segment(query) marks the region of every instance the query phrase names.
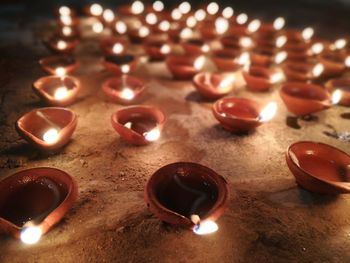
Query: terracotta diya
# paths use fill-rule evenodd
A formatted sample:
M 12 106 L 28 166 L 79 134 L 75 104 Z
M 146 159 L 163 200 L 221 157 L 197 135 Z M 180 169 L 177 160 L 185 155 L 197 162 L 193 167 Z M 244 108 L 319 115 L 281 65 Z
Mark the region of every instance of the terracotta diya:
M 282 68 L 287 80 L 292 81 L 297 81 L 306 82 L 312 80 L 313 80 L 321 76 L 324 70 L 324 66 L 320 63 L 316 64 L 317 65 L 310 63 L 294 63 L 288 62 L 283 65 Z
M 174 77 L 175 79 L 184 80 L 188 80 L 193 78 L 195 74 L 196 74 L 203 68 L 205 61 L 205 57 L 202 56 L 196 57 L 181 55 L 169 55 L 166 59 L 166 64 L 168 68 Z
M 130 76 L 126 75 L 122 75 L 121 77 L 115 77 L 107 79 L 102 85 L 102 89 L 106 95 L 114 101 L 125 104 L 129 103 L 133 101 L 142 93 L 145 88 L 145 85 L 143 81 L 135 77 Z
M 333 79 L 328 81 L 325 85 L 326 89 L 331 93 L 332 93 L 336 90 L 340 90 L 342 95 L 338 104 L 342 105 L 343 106 L 350 106 L 350 79 L 344 79 L 341 78 L 337 79 Z
M 127 52 L 129 45 L 128 41 L 125 39 L 121 37 L 109 37 L 102 40 L 101 40 L 100 44 L 101 48 L 107 56 L 108 55 L 117 55 L 124 54 Z
M 111 120 L 113 128 L 118 132 L 121 137 L 127 141 L 132 144 L 139 145 L 145 145 L 157 140 L 160 136 L 162 130 L 166 120 L 165 114 L 157 108 L 152 106 L 144 106 L 140 105 L 138 106 L 131 106 L 123 108 L 117 111 L 111 116 Z
M 204 41 L 200 39 L 190 39 L 182 43 L 181 44 L 181 45 L 184 50 L 186 54 L 193 55 L 198 55 L 208 53 L 210 50 L 210 46 Z
M 164 60 L 169 53 L 171 53 L 172 48 L 170 42 L 162 40 L 149 40 L 151 41 L 146 41 L 143 46 L 145 50 L 145 51 L 152 61 L 159 61 Z
M 33 89 L 36 94 L 43 100 L 48 104 L 54 106 L 66 106 L 72 104 L 76 98 L 81 88 L 80 82 L 77 78 L 70 76 L 61 76 L 63 77 L 55 76 L 47 76 L 39 79 L 33 83 Z
M 49 107 L 47 108 L 43 108 L 35 109 L 27 113 L 17 120 L 16 125 L 16 129 L 20 136 L 39 149 L 48 151 L 57 150 L 67 144 L 75 129 L 77 124 L 77 117 L 71 110 L 57 107 Z
M 241 65 L 237 62 L 240 52 L 234 49 L 224 48 L 226 49 L 222 49 L 214 51 L 213 52 L 211 58 L 212 60 L 215 64 L 218 69 L 224 71 L 235 71 L 239 69 Z
M 145 200 L 150 211 L 156 215 L 161 220 L 174 225 L 181 225 L 187 227 L 196 227 L 193 218 L 197 217 L 199 221 L 214 221 L 218 219 L 224 211 L 228 198 L 228 191 L 227 184 L 224 178 L 209 168 L 196 163 L 183 162 L 179 162 L 166 165 L 155 172 L 148 181 L 144 191 Z
M 235 77 L 234 75 L 228 76 L 224 76 L 220 74 L 209 73 L 207 72 L 205 73 L 199 73 L 193 77 L 193 83 L 199 93 L 204 97 L 210 99 L 217 99 L 222 97 L 228 94 L 233 90 Z
M 310 114 L 327 109 L 332 105 L 331 95 L 322 87 L 317 85 L 298 82 L 290 82 L 284 85 L 283 85 L 280 91 L 280 95 L 288 110 L 290 112 L 298 116 L 301 116 Z
M 308 141 L 302 141 L 293 144 L 289 147 L 286 153 L 286 159 L 288 167 L 294 176 L 298 184 L 304 188 L 312 192 L 324 194 L 333 194 L 350 193 L 350 156 L 346 153 L 332 146 L 326 144 Z
M 243 72 L 242 73 L 246 83 L 249 90 L 257 92 L 262 92 L 267 91 L 276 83 L 281 79 L 282 79 L 282 73 L 280 74 L 275 71 L 268 68 L 255 66 L 251 66 L 248 70 L 243 70 Z
M 39 63 L 43 70 L 49 74 L 53 74 L 60 75 L 59 73 L 61 73 L 58 71 L 62 71 L 63 75 L 73 73 L 79 66 L 79 62 L 74 58 L 70 56 L 64 55 L 60 55 L 56 56 L 52 56 L 44 58 L 39 61 Z
M 37 242 L 43 234 L 47 233 L 51 228 L 61 220 L 73 205 L 77 197 L 77 185 L 71 176 L 65 172 L 54 168 L 40 167 L 20 171 L 0 181 L 0 231 L 21 239 L 25 244 L 33 244 Z
M 135 71 L 138 65 L 138 59 L 132 55 L 126 54 L 124 55 L 120 55 L 106 56 L 102 62 L 102 63 L 106 70 L 107 70 L 118 75 L 124 74 L 131 73 Z
M 244 133 L 254 129 L 259 126 L 263 123 L 273 118 L 277 109 L 277 105 L 274 101 L 270 103 L 262 109 L 262 108 L 258 103 L 250 99 L 231 97 L 219 99 L 213 106 L 212 109 L 214 116 L 220 123 L 225 129 L 234 133 Z
M 323 64 L 324 68 L 324 74 L 328 76 L 338 76 L 344 73 L 346 69 L 345 60 L 345 56 L 337 53 L 322 53 L 319 57 L 319 62 Z
M 48 40 L 44 41 L 45 45 L 52 51 L 56 53 L 60 53 L 69 54 L 73 53 L 74 50 L 79 43 L 79 40 L 77 39 L 62 39 L 55 37 L 53 37 Z
M 268 67 L 273 63 L 274 55 L 274 50 L 272 49 L 265 49 L 259 48 L 261 49 L 256 49 L 251 52 L 250 54 L 251 64 L 254 66 Z
M 225 36 L 220 39 L 221 45 L 225 48 L 233 49 L 237 49 L 239 50 L 241 48 L 240 43 L 240 38 L 237 36 Z

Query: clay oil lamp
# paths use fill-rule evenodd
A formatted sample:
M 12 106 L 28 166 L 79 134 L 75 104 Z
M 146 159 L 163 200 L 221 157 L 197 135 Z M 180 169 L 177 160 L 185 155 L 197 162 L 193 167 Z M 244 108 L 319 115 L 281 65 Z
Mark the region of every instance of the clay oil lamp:
M 287 80 L 292 81 L 298 81 L 305 82 L 317 79 L 321 76 L 324 70 L 324 68 L 323 64 L 319 63 L 315 65 L 310 63 L 306 63 L 288 62 L 283 65 L 282 68 Z
M 238 51 L 234 49 L 225 48 L 223 49 L 213 51 L 211 58 L 212 60 L 215 64 L 218 69 L 224 71 L 235 71 L 239 69 L 241 65 L 237 63 L 237 59 L 240 55 L 239 51 Z
M 103 66 L 109 71 L 113 73 L 118 75 L 131 73 L 135 71 L 138 65 L 138 59 L 132 55 L 126 54 L 124 55 L 120 55 L 106 56 L 102 62 Z
M 319 55 L 319 62 L 323 64 L 324 68 L 324 75 L 331 77 L 338 76 L 344 73 L 346 69 L 346 66 L 344 62 L 345 60 L 344 56 L 338 53 L 332 52 L 334 53 L 329 52 L 327 53 L 323 53 Z
M 336 90 L 340 90 L 342 95 L 340 100 L 338 104 L 344 106 L 350 106 L 350 79 L 344 79 L 338 78 L 340 79 L 333 79 L 328 81 L 325 85 L 325 86 L 329 93 L 333 93 Z
M 226 180 L 214 171 L 207 167 L 196 163 L 181 162 L 166 165 L 155 172 L 148 181 L 144 191 L 145 200 L 150 211 L 161 220 L 168 223 L 181 226 L 192 229 L 197 234 L 207 234 L 215 232 L 218 228 L 215 222 L 223 213 L 228 199 L 228 190 Z
M 21 240 L 24 243 L 29 245 L 37 243 L 40 239 L 42 235 L 46 233 L 63 218 L 73 205 L 77 197 L 77 185 L 72 177 L 65 172 L 54 168 L 43 167 L 39 167 L 20 171 L 0 181 L 0 231 Z
M 283 77 L 282 73 L 268 68 L 256 66 L 252 66 L 247 70 L 243 70 L 242 74 L 247 85 L 247 88 L 251 91 L 258 92 L 262 92 L 267 91 L 275 84 L 280 81 Z
M 61 107 L 69 105 L 73 103 L 77 96 L 81 88 L 80 82 L 77 78 L 70 76 L 46 76 L 39 79 L 33 83 L 33 89 L 36 94 L 44 101 L 49 105 L 56 106 L 61 106 Z
M 188 80 L 193 78 L 195 74 L 196 74 L 203 68 L 205 61 L 205 57 L 203 56 L 196 57 L 188 56 L 182 55 L 184 56 L 176 55 L 169 55 L 166 59 L 166 64 L 168 68 L 174 77 L 175 79 L 182 80 Z
M 181 45 L 184 50 L 186 54 L 193 55 L 207 54 L 210 50 L 210 45 L 205 42 L 205 41 L 198 39 L 189 39 L 181 44 Z
M 133 101 L 142 93 L 145 88 L 145 85 L 143 81 L 135 77 L 130 76 L 126 75 L 122 75 L 121 77 L 115 77 L 107 79 L 102 85 L 102 89 L 107 96 L 114 101 L 119 102 L 117 103 L 127 104 Z
M 256 49 L 251 52 L 250 51 L 250 56 L 251 64 L 255 66 L 268 67 L 273 63 L 274 51 L 270 49 L 265 49 L 260 48 Z
M 101 39 L 100 46 L 103 51 L 106 56 L 112 55 L 111 56 L 115 55 L 124 54 L 127 52 L 129 45 L 128 41 L 125 39 L 121 37 L 109 37 L 102 40 Z
M 53 37 L 48 40 L 44 41 L 45 45 L 52 51 L 56 53 L 71 54 L 79 43 L 79 40 L 75 39 L 62 39 L 55 37 Z
M 240 38 L 236 36 L 225 36 L 221 38 L 220 37 L 220 41 L 223 48 L 234 49 L 238 49 L 238 51 L 241 47 L 239 42 Z
M 327 109 L 333 105 L 338 103 L 341 98 L 341 91 L 337 89 L 331 95 L 322 87 L 317 85 L 298 82 L 290 82 L 281 87 L 280 95 L 288 110 L 290 112 L 298 116 L 302 116 L 307 115 Z
M 57 56 L 52 56 L 44 58 L 39 61 L 39 63 L 43 70 L 49 74 L 64 75 L 73 73 L 79 66 L 79 62 L 73 57 L 65 55 L 59 55 Z
M 159 40 L 149 40 L 145 42 L 143 46 L 146 53 L 152 61 L 161 61 L 165 59 L 167 55 L 171 53 L 172 49 L 171 43 L 169 41 Z
M 166 120 L 164 113 L 156 107 L 139 105 L 140 106 L 131 106 L 123 108 L 117 111 L 112 115 L 111 120 L 113 128 L 118 132 L 121 137 L 130 143 L 136 145 L 145 145 L 155 141 L 159 139 L 162 130 Z
M 287 150 L 286 155 L 286 161 L 289 168 L 299 185 L 309 191 L 321 194 L 335 194 L 350 193 L 350 156 L 346 153 L 332 146 L 322 143 L 307 141 L 293 143 Z
M 77 125 L 77 117 L 71 110 L 57 107 L 50 107 L 48 108 L 42 108 L 33 110 L 27 113 L 17 120 L 16 124 L 16 128 L 19 135 L 33 145 L 42 150 L 49 151 L 57 150 L 68 143 Z
M 235 133 L 245 133 L 255 129 L 263 123 L 273 118 L 277 110 L 277 104 L 273 101 L 263 108 L 256 102 L 252 100 L 243 98 L 230 97 L 226 97 L 219 100 L 214 104 L 212 109 L 214 116 L 226 130 Z
M 235 77 L 234 75 L 226 76 L 220 74 L 206 73 L 199 73 L 193 77 L 193 83 L 199 93 L 204 97 L 208 99 L 217 99 L 222 97 L 228 94 L 232 91 L 234 86 Z

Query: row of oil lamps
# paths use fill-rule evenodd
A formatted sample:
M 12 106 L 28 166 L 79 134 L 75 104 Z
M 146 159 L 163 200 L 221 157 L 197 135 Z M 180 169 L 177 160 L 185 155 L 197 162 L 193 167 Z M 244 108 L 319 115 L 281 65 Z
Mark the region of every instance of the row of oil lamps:
M 280 89 L 280 94 L 289 111 L 299 116 L 313 113 L 328 108 L 334 104 L 350 105 L 350 80 L 342 79 L 328 80 L 326 88 L 306 81 L 323 81 L 321 74 L 328 77 L 343 74 L 349 62 L 347 58 L 346 42 L 343 38 L 331 43 L 311 40 L 312 29 L 308 28 L 303 31 L 281 31 L 285 20 L 279 18 L 272 24 L 263 24 L 257 20 L 249 20 L 245 14 L 234 16 L 232 7 L 221 10 L 215 2 L 194 12 L 186 1 L 170 12 L 165 12 L 163 2 L 157 1 L 151 6 L 145 6 L 138 1 L 129 5 L 118 7 L 118 18 L 113 11 L 94 4 L 84 9 L 85 13 L 99 19 L 91 25 L 94 32 L 101 34 L 105 27 L 111 28 L 120 35 L 127 33 L 132 42 L 143 42 L 144 49 L 150 60 L 163 60 L 175 79 L 191 80 L 200 94 L 207 99 L 217 100 L 212 107 L 214 116 L 224 128 L 236 133 L 249 131 L 272 118 L 277 109 L 275 103 L 270 103 L 264 108 L 253 100 L 226 96 L 233 90 L 238 73 L 231 73 L 240 70 L 249 90 L 254 91 L 266 91 L 285 78 L 289 81 Z M 45 42 L 51 50 L 65 54 L 41 59 L 40 66 L 52 76 L 42 77 L 33 84 L 34 91 L 48 104 L 55 107 L 36 109 L 26 114 L 17 121 L 16 128 L 22 137 L 42 150 L 50 151 L 59 149 L 67 144 L 77 125 L 77 116 L 70 110 L 62 107 L 73 103 L 81 88 L 79 80 L 71 75 L 80 64 L 70 55 L 78 44 L 80 35 L 79 22 L 74 10 L 63 6 L 55 11 L 59 26 L 54 37 Z M 164 166 L 152 175 L 145 188 L 145 199 L 150 210 L 165 222 L 191 227 L 198 235 L 217 231 L 217 226 L 214 221 L 222 214 L 228 197 L 228 191 L 225 179 L 212 170 L 196 163 L 175 163 Z M 35 168 L 22 171 L 8 177 L 0 182 L 0 230 L 21 238 L 24 243 L 33 244 L 64 216 L 73 204 L 77 196 L 77 185 L 70 175 L 60 170 L 52 168 Z M 288 166 L 300 185 L 313 192 L 334 194 L 349 192 L 350 187 L 346 181 L 349 177 L 350 156 L 340 150 L 325 144 L 310 142 L 298 142 L 288 148 L 286 158 Z M 105 54 L 102 65 L 116 76 L 106 80 L 102 85 L 102 89 L 109 98 L 118 103 L 134 103 L 145 89 L 145 83 L 140 79 L 130 75 L 138 66 L 139 58 L 128 53 L 129 41 L 123 36 L 103 38 L 101 47 Z M 158 108 L 151 106 L 129 106 L 119 110 L 111 116 L 112 125 L 122 138 L 133 144 L 144 145 L 159 138 L 166 119 L 165 114 Z M 204 64 L 209 57 L 220 71 L 232 72 L 225 74 L 202 72 Z M 173 41 L 178 41 L 187 55 L 178 55 Z M 214 49 L 213 39 L 219 40 L 222 48 Z M 165 31 L 169 31 L 168 37 L 161 36 Z M 283 62 L 282 71 L 276 66 Z M 135 20 L 147 25 L 142 27 Z

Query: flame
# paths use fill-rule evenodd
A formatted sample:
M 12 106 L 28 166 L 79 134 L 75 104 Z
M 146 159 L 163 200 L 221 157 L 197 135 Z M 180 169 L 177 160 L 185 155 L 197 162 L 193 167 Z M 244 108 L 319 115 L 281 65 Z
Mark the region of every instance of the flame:
M 276 64 L 280 64 L 286 60 L 288 56 L 288 53 L 286 51 L 282 51 L 280 52 L 279 52 L 276 54 L 274 59 L 275 63 Z
M 124 128 L 125 127 L 129 129 L 131 129 L 132 125 L 132 123 L 130 122 L 128 122 L 124 124 Z
M 59 133 L 57 129 L 53 128 L 52 128 L 48 130 L 44 133 L 43 138 L 44 141 L 49 144 L 52 144 L 58 141 L 59 137 Z
M 221 80 L 218 86 L 218 90 L 219 89 L 222 91 L 227 91 L 231 90 L 232 87 L 234 83 L 236 78 L 235 79 L 235 75 L 231 75 L 226 77 L 222 80 Z
M 182 14 L 186 14 L 190 12 L 191 8 L 191 6 L 189 2 L 182 2 L 179 6 L 178 8 L 181 13 Z
M 120 97 L 123 99 L 128 100 L 132 100 L 135 96 L 135 94 L 132 89 L 131 89 L 127 87 L 125 88 L 124 88 L 120 94 Z
M 193 36 L 193 32 L 192 29 L 188 28 L 184 28 L 180 33 L 180 37 L 183 39 L 188 39 L 192 37 Z
M 165 21 L 160 22 L 159 27 L 160 30 L 164 31 L 168 31 L 170 29 L 170 25 L 169 21 L 163 20 Z
M 205 61 L 205 57 L 203 56 L 201 56 L 197 58 L 194 62 L 194 68 L 199 71 L 203 68 Z
M 139 36 L 141 37 L 145 37 L 149 35 L 150 33 L 150 31 L 147 27 L 143 26 L 142 26 L 138 31 Z
M 195 234 L 200 235 L 205 235 L 213 233 L 217 231 L 218 230 L 218 226 L 214 221 L 210 220 L 205 220 L 194 226 L 193 231 Z
M 129 73 L 130 69 L 130 66 L 126 64 L 122 65 L 120 68 L 122 73 L 125 74 Z
M 164 7 L 164 6 L 163 2 L 159 1 L 155 1 L 153 4 L 153 8 L 156 12 L 160 12 L 163 11 Z
M 67 43 L 63 40 L 59 40 L 57 43 L 57 47 L 59 50 L 63 50 L 67 48 Z
M 175 8 L 171 13 L 171 16 L 173 20 L 177 20 L 181 19 L 182 15 L 182 13 L 179 9 Z
M 150 14 L 147 14 L 145 19 L 147 24 L 153 25 L 157 23 L 158 19 L 156 15 L 157 14 L 152 13 L 148 13 Z
M 171 49 L 169 45 L 167 44 L 163 44 L 160 49 L 160 51 L 162 54 L 166 54 L 170 53 Z
M 101 5 L 96 3 L 94 5 L 93 3 L 90 7 L 90 13 L 94 16 L 99 16 L 103 13 L 103 9 Z
M 226 19 L 222 17 L 220 17 L 215 20 L 215 24 L 216 32 L 219 34 L 223 34 L 228 30 L 229 26 L 229 21 Z
M 273 74 L 270 78 L 270 82 L 274 84 L 279 82 L 283 79 L 284 75 L 282 72 L 277 72 Z
M 346 57 L 345 61 L 345 65 L 348 67 L 350 67 L 350 55 Z
M 54 94 L 54 98 L 57 100 L 61 100 L 67 97 L 68 93 L 68 91 L 67 87 L 63 86 L 62 87 L 58 87 L 55 92 Z
M 196 18 L 193 16 L 191 16 L 187 18 L 186 23 L 187 27 L 188 27 L 192 28 L 196 26 L 197 22 Z
M 120 34 L 122 34 L 126 33 L 127 29 L 127 28 L 126 24 L 122 21 L 118 21 L 117 23 L 116 21 L 115 27 L 116 31 Z
M 331 103 L 334 105 L 338 104 L 340 101 L 342 97 L 342 91 L 340 89 L 336 89 L 335 92 L 334 90 L 331 96 Z
M 102 23 L 100 22 L 95 22 L 92 27 L 92 30 L 96 33 L 102 33 L 104 29 L 104 27 Z
M 159 139 L 160 135 L 160 130 L 157 128 L 155 128 L 148 132 L 145 132 L 143 135 L 147 141 L 155 141 Z
M 113 21 L 115 17 L 114 12 L 110 9 L 106 9 L 105 11 L 104 9 L 103 15 L 103 19 L 107 22 L 111 22 Z
M 202 52 L 206 53 L 210 51 L 210 46 L 208 44 L 204 44 L 201 48 Z
M 277 38 L 275 43 L 276 47 L 280 48 L 284 46 L 285 45 L 287 41 L 287 37 L 283 35 L 284 36 L 280 36 Z
M 324 69 L 324 65 L 321 63 L 317 63 L 319 64 L 316 64 L 312 70 L 312 73 L 313 77 L 318 77 L 323 73 Z
M 239 40 L 239 44 L 244 48 L 251 48 L 253 45 L 253 40 L 249 37 L 241 37 Z
M 260 113 L 259 117 L 258 117 L 261 122 L 265 122 L 271 120 L 275 115 L 277 111 L 277 103 L 275 102 L 270 102 L 270 103 L 266 105 Z
M 208 4 L 207 9 L 208 14 L 213 15 L 215 15 L 219 10 L 219 6 L 216 2 L 212 2 Z
M 202 21 L 204 20 L 206 16 L 206 12 L 202 9 L 200 9 L 196 11 L 194 15 L 195 19 L 198 21 Z
M 335 49 L 342 49 L 347 45 L 347 41 L 344 39 L 339 39 L 335 41 L 334 44 Z
M 66 6 L 63 6 L 59 8 L 59 14 L 62 16 L 67 16 L 71 15 L 71 11 L 70 8 Z
M 60 18 L 61 22 L 65 25 L 71 25 L 73 21 L 72 22 L 72 17 L 69 15 L 61 15 Z
M 122 53 L 124 50 L 124 46 L 120 43 L 115 43 L 112 48 L 113 53 L 118 54 Z
M 324 45 L 321 43 L 316 43 L 312 45 L 311 50 L 312 54 L 315 54 L 316 55 L 321 53 L 324 49 Z
M 62 77 L 65 76 L 66 72 L 65 68 L 61 67 L 57 67 L 55 70 L 55 75 L 60 76 L 58 77 Z
M 248 18 L 247 14 L 243 13 L 242 13 L 238 15 L 236 19 L 236 22 L 241 25 L 245 24 L 248 20 Z
M 62 31 L 63 35 L 68 36 L 72 34 L 72 29 L 68 26 L 64 26 L 62 29 Z
M 131 8 L 131 12 L 136 15 L 137 14 L 141 14 L 144 10 L 144 4 L 140 1 L 136 1 L 132 3 Z
M 311 39 L 314 34 L 314 29 L 310 27 L 305 28 L 302 32 L 302 36 L 305 41 L 307 41 Z
M 261 25 L 261 21 L 257 19 L 256 19 L 252 21 L 248 24 L 248 31 L 252 33 L 256 32 L 260 27 Z
M 233 8 L 231 7 L 228 7 L 224 8 L 222 12 L 222 16 L 227 19 L 231 18 L 233 16 L 234 12 Z
M 239 57 L 237 62 L 238 64 L 243 66 L 244 65 L 249 65 L 250 63 L 250 56 L 248 52 L 243 52 Z
M 23 228 L 20 234 L 20 238 L 22 242 L 29 245 L 36 244 L 40 239 L 42 235 L 42 231 L 40 227 L 36 226 L 31 226 Z
M 285 25 L 285 19 L 283 17 L 279 17 L 275 19 L 273 23 L 273 26 L 276 31 L 277 29 L 277 31 L 282 29 Z

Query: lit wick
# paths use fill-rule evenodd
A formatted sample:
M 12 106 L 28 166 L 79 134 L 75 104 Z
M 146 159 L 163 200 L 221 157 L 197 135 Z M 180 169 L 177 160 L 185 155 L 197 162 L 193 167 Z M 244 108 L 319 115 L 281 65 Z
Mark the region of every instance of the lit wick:
M 238 15 L 236 19 L 236 22 L 241 25 L 245 24 L 248 20 L 248 16 L 244 13 L 242 13 Z
M 143 133 L 143 135 L 147 141 L 151 141 L 150 142 L 158 140 L 160 136 L 160 130 L 157 128 L 155 128 L 150 131 Z
M 130 66 L 126 64 L 125 64 L 120 67 L 121 69 L 121 71 L 124 75 L 125 74 L 129 73 L 130 69 Z
M 167 44 L 163 44 L 160 49 L 160 51 L 162 54 L 166 54 L 170 53 L 171 49 L 169 45 Z
M 124 48 L 122 44 L 120 43 L 115 43 L 112 48 L 113 53 L 118 54 L 122 53 L 124 50 Z
M 286 51 L 282 51 L 278 53 L 275 56 L 274 60 L 275 64 L 280 64 L 286 60 L 288 55 Z
M 30 245 L 36 244 L 40 239 L 42 235 L 42 231 L 40 227 L 34 226 L 29 226 L 23 228 L 20 234 L 20 238 L 23 243 Z
M 231 18 L 233 16 L 234 12 L 233 8 L 231 7 L 228 7 L 224 8 L 222 12 L 222 16 L 227 19 Z
M 226 18 L 220 17 L 215 20 L 215 28 L 217 33 L 219 34 L 223 34 L 228 30 L 229 26 L 229 22 Z
M 284 27 L 285 23 L 285 19 L 283 17 L 279 17 L 275 19 L 273 23 L 273 26 L 276 31 L 280 30 Z
M 164 6 L 163 2 L 159 1 L 155 1 L 153 4 L 153 8 L 156 12 L 160 12 L 163 11 L 164 7 Z
M 208 4 L 207 9 L 208 14 L 213 15 L 215 15 L 219 10 L 219 5 L 215 2 L 210 2 L 212 3 Z
M 120 34 L 125 34 L 127 30 L 127 26 L 123 21 L 119 21 L 117 22 L 116 22 L 115 26 L 115 30 Z
M 96 3 L 94 5 L 93 3 L 90 7 L 90 13 L 94 16 L 99 16 L 103 13 L 103 9 L 101 5 Z
M 265 122 L 271 120 L 275 115 L 277 111 L 277 103 L 275 102 L 270 102 L 270 103 L 266 105 L 260 113 L 258 117 L 258 120 L 262 122 Z
M 277 38 L 275 43 L 276 47 L 280 48 L 284 46 L 285 45 L 287 41 L 287 37 L 283 35 L 284 36 L 280 36 Z
M 63 50 L 67 48 L 67 43 L 65 41 L 61 40 L 60 39 L 57 43 L 57 47 L 59 50 Z
M 141 14 L 144 10 L 144 4 L 140 1 L 135 1 L 131 6 L 131 12 L 136 15 L 137 14 Z
M 335 105 L 339 103 L 342 97 L 342 91 L 339 89 L 337 89 L 332 93 L 331 100 L 332 105 Z
M 231 75 L 227 77 L 226 77 L 222 80 L 220 82 L 218 86 L 218 88 L 219 90 L 224 92 L 225 91 L 229 91 L 233 85 L 235 81 L 235 75 Z
M 193 65 L 196 70 L 200 71 L 203 67 L 205 62 L 205 57 L 203 56 L 198 57 L 194 62 L 194 65 Z
M 260 20 L 256 19 L 252 21 L 251 21 L 248 26 L 248 30 L 250 33 L 254 33 L 255 32 L 260 28 L 261 24 Z
M 59 8 L 59 14 L 62 16 L 67 16 L 71 15 L 71 11 L 70 8 L 66 6 L 63 6 Z
M 62 29 L 62 31 L 63 35 L 68 36 L 72 34 L 72 29 L 68 26 L 64 26 Z
M 313 28 L 309 27 L 305 28 L 302 32 L 302 36 L 305 41 L 307 41 L 311 39 L 314 34 L 314 32 Z
M 183 2 L 179 5 L 178 9 L 182 14 L 186 14 L 190 12 L 191 8 L 191 6 L 189 2 Z
M 324 69 L 324 65 L 320 63 L 319 63 L 315 65 L 312 70 L 312 76 L 316 78 L 317 77 L 318 77 L 323 73 Z
M 201 221 L 199 216 L 197 215 L 191 215 L 190 219 L 195 225 L 193 228 L 193 232 L 198 235 L 204 235 L 213 233 L 217 231 L 218 230 L 218 226 L 215 222 L 211 220 L 207 220 Z
M 308 51 L 312 54 L 318 55 L 319 54 L 324 50 L 324 45 L 321 43 L 317 43 L 313 44 L 310 50 Z
M 347 56 L 345 60 L 345 63 L 346 67 L 350 67 L 350 56 Z

